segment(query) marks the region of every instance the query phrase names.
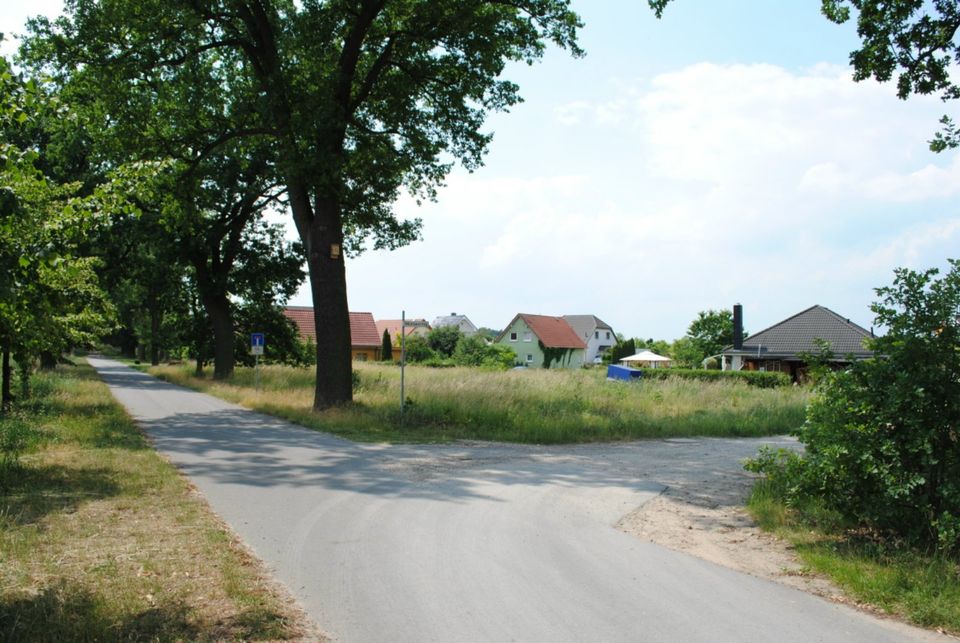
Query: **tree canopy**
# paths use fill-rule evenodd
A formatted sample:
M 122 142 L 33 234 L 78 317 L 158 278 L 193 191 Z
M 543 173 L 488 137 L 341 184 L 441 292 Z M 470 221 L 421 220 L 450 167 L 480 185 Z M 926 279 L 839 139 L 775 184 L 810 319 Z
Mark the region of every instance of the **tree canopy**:
M 579 55 L 576 36 L 581 21 L 564 0 L 416 0 L 304 3 L 258 0 L 195 3 L 184 0 L 117 0 L 106 5 L 88 0 L 72 0 L 58 21 L 35 20 L 27 52 L 67 74 L 78 68 L 100 86 L 106 86 L 117 118 L 122 118 L 132 88 L 148 88 L 157 95 L 179 88 L 175 100 L 198 115 L 186 136 L 201 159 L 241 140 L 254 141 L 269 153 L 265 170 L 278 179 L 307 254 L 317 334 L 317 381 L 314 406 L 320 408 L 350 400 L 352 393 L 344 255 L 368 248 L 394 248 L 418 238 L 420 221 L 399 220 L 392 207 L 402 187 L 421 198 L 432 198 L 455 161 L 472 170 L 480 165 L 492 135 L 480 131 L 488 112 L 505 110 L 520 101 L 518 86 L 500 77 L 508 61 L 534 62 L 550 41 Z M 208 109 L 209 96 L 219 96 L 225 109 Z M 139 135 L 139 124 L 130 120 L 131 136 Z

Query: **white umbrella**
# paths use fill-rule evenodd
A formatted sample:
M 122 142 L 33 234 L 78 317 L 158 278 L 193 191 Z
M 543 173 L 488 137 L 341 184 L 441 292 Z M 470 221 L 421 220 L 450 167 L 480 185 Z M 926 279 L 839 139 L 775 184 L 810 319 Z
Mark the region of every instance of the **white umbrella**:
M 649 350 L 644 350 L 631 356 L 620 359 L 619 362 L 632 363 L 645 363 L 651 366 L 655 367 L 659 364 L 673 361 L 672 359 L 657 354 Z

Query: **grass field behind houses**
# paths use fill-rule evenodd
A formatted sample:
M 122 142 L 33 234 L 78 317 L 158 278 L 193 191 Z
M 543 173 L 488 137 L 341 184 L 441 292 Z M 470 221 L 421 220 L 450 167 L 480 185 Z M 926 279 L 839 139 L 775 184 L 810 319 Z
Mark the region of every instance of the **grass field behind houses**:
M 238 404 L 358 441 L 440 441 L 474 439 L 546 444 L 689 436 L 758 436 L 786 433 L 802 424 L 809 392 L 801 387 L 758 389 L 739 382 L 706 382 L 672 379 L 662 381 L 608 382 L 602 369 L 582 370 L 527 369 L 502 372 L 470 368 L 443 368 L 407 366 L 405 392 L 408 402 L 402 423 L 400 415 L 400 371 L 396 365 L 355 363 L 359 379 L 353 404 L 319 413 L 312 413 L 314 370 L 284 366 L 262 366 L 259 391 L 254 388 L 254 369 L 240 367 L 229 381 L 217 382 L 207 377 L 196 377 L 189 366 L 165 366 L 150 368 L 150 372 L 167 380 L 202 390 Z

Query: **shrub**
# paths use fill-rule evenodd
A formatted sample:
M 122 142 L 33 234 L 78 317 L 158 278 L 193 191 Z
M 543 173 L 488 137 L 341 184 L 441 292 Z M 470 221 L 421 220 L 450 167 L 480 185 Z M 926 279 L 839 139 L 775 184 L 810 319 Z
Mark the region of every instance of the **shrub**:
M 744 371 L 728 371 L 697 369 L 660 368 L 656 369 L 643 369 L 643 378 L 652 379 L 666 379 L 673 378 L 692 379 L 706 381 L 742 381 L 749 385 L 761 388 L 772 388 L 789 385 L 791 381 L 790 377 L 784 373 L 776 372 Z
M 424 362 L 436 357 L 436 353 L 431 349 L 426 340 L 418 335 L 411 335 L 404 340 L 403 347 L 405 358 L 408 362 Z
M 479 337 L 475 336 L 468 337 L 464 336 L 458 342 L 452 357 L 454 364 L 464 366 L 472 366 L 503 370 L 511 368 L 516 360 L 516 355 L 512 349 L 507 346 L 495 344 L 489 344 Z
M 464 334 L 455 326 L 442 326 L 430 330 L 427 336 L 427 343 L 430 349 L 442 357 L 447 358 L 452 356 L 458 343 Z
M 751 466 L 777 481 L 776 486 L 786 490 L 787 500 L 817 498 L 849 520 L 872 531 L 901 538 L 915 545 L 957 553 L 960 549 L 960 367 L 960 261 L 951 261 L 951 273 L 936 281 L 936 269 L 920 273 L 904 269 L 897 270 L 893 286 L 876 290 L 881 300 L 872 306 L 877 323 L 888 328 L 887 336 L 873 340 L 872 347 L 883 357 L 855 363 L 846 370 L 824 375 L 808 408 L 807 419 L 797 435 L 807 448 L 803 457 L 786 466 L 779 466 L 772 458 L 760 459 Z

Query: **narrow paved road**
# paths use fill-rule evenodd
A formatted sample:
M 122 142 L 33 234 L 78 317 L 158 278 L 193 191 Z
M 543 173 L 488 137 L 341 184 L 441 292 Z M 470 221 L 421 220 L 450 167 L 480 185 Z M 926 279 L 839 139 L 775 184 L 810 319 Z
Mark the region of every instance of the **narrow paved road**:
M 778 642 L 944 640 L 935 635 L 871 617 L 806 594 L 640 541 L 612 527 L 622 516 L 661 492 L 663 479 L 708 485 L 712 475 L 737 475 L 738 460 L 756 452 L 757 440 L 686 440 L 552 448 L 505 445 L 408 446 L 359 445 L 298 427 L 157 380 L 107 359 L 89 360 L 161 451 L 189 476 L 215 509 L 289 587 L 312 617 L 336 640 L 348 642 L 649 641 L 774 641 Z

